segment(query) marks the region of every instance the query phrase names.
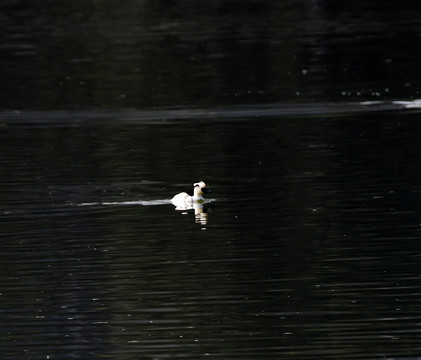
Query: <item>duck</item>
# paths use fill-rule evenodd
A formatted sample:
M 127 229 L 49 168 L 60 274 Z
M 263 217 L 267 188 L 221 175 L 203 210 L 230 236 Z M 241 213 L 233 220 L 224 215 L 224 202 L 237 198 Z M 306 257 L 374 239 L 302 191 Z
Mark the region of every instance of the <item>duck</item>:
M 185 192 L 182 192 L 174 196 L 171 200 L 172 204 L 176 206 L 179 209 L 184 209 L 193 208 L 195 204 L 201 203 L 205 200 L 202 194 L 210 193 L 212 192 L 206 185 L 204 181 L 201 181 L 193 184 L 194 187 L 193 194 L 192 196 Z

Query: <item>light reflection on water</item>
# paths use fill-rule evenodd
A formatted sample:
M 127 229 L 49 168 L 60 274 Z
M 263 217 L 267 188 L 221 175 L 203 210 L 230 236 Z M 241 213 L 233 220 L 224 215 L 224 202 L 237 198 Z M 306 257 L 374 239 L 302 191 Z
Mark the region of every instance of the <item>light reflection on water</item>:
M 7 123 L 1 135 L 2 156 L 2 221 L 0 301 L 0 354 L 6 359 L 136 359 L 140 358 L 307 359 L 416 358 L 421 352 L 419 341 L 421 317 L 421 277 L 419 247 L 421 203 L 419 183 L 419 114 L 362 114 L 353 117 L 283 118 L 242 118 L 237 121 L 190 120 L 165 124 L 107 122 L 64 127 Z M 183 215 L 168 200 L 201 178 L 212 188 L 214 200 L 205 205 L 209 215 L 206 224 L 196 222 L 194 212 Z M 201 136 L 193 136 L 200 127 Z

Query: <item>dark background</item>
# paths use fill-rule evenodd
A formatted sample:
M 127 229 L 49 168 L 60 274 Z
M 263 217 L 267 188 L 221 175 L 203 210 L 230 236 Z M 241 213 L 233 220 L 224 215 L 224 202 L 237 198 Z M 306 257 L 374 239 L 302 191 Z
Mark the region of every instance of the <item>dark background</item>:
M 421 10 L 418 1 L 160 1 L 106 0 L 46 1 L 2 0 L 0 8 L 0 358 L 10 360 L 153 360 L 172 359 L 303 360 L 420 359 L 421 291 L 421 153 L 419 109 L 398 107 L 397 100 L 411 101 L 409 106 L 419 107 Z M 202 179 L 213 190 L 206 224 L 195 222 L 195 213 L 176 211 L 169 199 Z
M 361 100 L 411 99 L 419 96 L 421 9 L 417 1 L 385 1 L 281 0 L 202 1 L 180 0 L 138 0 L 46 1 L 4 0 L 0 5 L 0 84 L 0 109 L 105 109 L 204 106 L 282 102 L 311 102 Z

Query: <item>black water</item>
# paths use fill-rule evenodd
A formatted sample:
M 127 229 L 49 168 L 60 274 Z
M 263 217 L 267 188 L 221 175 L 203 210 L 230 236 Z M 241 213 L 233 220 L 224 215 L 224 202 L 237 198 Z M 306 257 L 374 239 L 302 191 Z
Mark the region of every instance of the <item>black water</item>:
M 6 0 L 0 5 L 0 82 L 0 358 L 9 360 L 50 359 L 266 359 L 421 359 L 421 162 L 419 81 L 420 75 L 420 12 L 417 2 L 359 1 L 346 4 L 329 1 L 180 1 L 70 2 Z M 201 213 L 176 210 L 169 200 L 175 193 L 188 190 L 201 179 L 213 190 Z
M 83 1 L 61 2 L 49 0 L 3 0 L 0 5 L 0 20 L 3 25 L 0 30 L 0 109 L 63 109 L 181 107 L 257 104 L 275 102 L 300 102 L 381 99 L 408 99 L 419 96 L 421 71 L 420 66 L 421 9 L 417 1 L 357 0 L 348 3 L 332 0 L 214 0 L 210 1 L 168 0 Z
M 401 112 L 390 114 L 372 114 L 348 117 L 230 119 L 180 120 L 153 123 L 103 124 L 7 124 L 2 128 L 1 247 L 1 355 L 8 359 L 98 359 L 103 358 L 122 359 L 197 358 L 280 359 L 329 358 L 333 359 L 414 358 L 420 354 L 421 292 L 420 242 L 421 224 L 420 150 L 418 114 Z M 191 182 L 204 178 L 213 189 L 212 202 L 206 204 L 207 223 L 196 222 L 194 212 L 177 212 L 168 201 L 174 193 L 191 188 Z

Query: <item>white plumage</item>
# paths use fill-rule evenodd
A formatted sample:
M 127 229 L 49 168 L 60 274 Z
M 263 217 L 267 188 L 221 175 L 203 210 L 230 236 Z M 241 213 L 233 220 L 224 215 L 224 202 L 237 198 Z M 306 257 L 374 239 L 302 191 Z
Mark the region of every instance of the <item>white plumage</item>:
M 190 195 L 185 192 L 182 192 L 174 196 L 171 201 L 177 208 L 181 209 L 185 209 L 192 208 L 195 203 L 200 203 L 204 201 L 203 193 L 211 193 L 211 190 L 207 188 L 206 184 L 202 180 L 200 182 L 193 184 L 194 188 L 193 195 Z

